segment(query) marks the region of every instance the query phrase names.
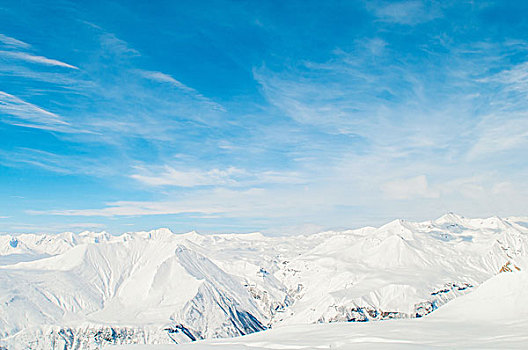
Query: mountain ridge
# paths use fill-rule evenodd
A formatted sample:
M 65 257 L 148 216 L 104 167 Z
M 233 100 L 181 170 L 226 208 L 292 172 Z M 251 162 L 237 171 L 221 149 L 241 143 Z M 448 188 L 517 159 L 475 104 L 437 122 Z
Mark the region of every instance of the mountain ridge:
M 28 348 L 36 349 L 61 348 L 99 349 L 106 344 L 133 342 L 146 343 L 179 343 L 203 339 L 235 336 L 295 324 L 346 321 L 362 322 L 395 318 L 421 318 L 457 297 L 463 295 L 509 266 L 521 266 L 516 261 L 528 255 L 528 228 L 521 224 L 526 218 L 502 218 L 471 219 L 450 213 L 435 220 L 420 222 L 396 220 L 377 228 L 325 232 L 311 235 L 287 236 L 266 236 L 259 233 L 202 235 L 196 232 L 178 235 L 167 229 L 126 233 L 116 236 L 103 232 L 64 233 L 57 235 L 0 235 L 0 345 L 9 349 Z M 42 341 L 35 343 L 31 341 L 38 334 Z

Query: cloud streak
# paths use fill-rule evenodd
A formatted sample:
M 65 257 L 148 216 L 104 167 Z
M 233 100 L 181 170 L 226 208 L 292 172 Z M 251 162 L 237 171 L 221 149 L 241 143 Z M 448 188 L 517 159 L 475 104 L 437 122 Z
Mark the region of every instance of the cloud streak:
M 109 203 L 108 207 L 100 209 L 61 210 L 42 211 L 30 210 L 26 213 L 37 215 L 41 214 L 63 216 L 84 216 L 95 217 L 99 216 L 104 217 L 127 216 L 163 215 L 192 214 L 190 213 L 209 214 L 223 213 L 223 208 L 205 207 L 201 207 L 195 208 L 184 206 L 176 202 L 116 202 L 114 203 Z
M 506 117 L 500 114 L 486 117 L 480 122 L 477 128 L 478 132 L 477 140 L 468 153 L 468 159 L 474 160 L 480 158 L 485 158 L 491 155 L 508 151 L 517 150 L 522 152 L 528 148 L 528 114 L 525 112 L 520 115 L 509 115 Z
M 11 37 L 7 36 L 3 34 L 0 34 L 0 42 L 7 46 L 20 49 L 28 49 L 32 46 L 31 45 L 24 42 Z
M 69 127 L 69 123 L 65 121 L 62 117 L 21 99 L 13 95 L 0 91 L 0 111 L 10 117 L 5 117 L 1 119 L 4 123 L 47 130 L 64 131 Z
M 316 196 L 311 197 L 293 196 L 291 189 L 275 189 L 253 188 L 238 190 L 223 188 L 215 188 L 208 190 L 203 190 L 179 196 L 179 200 L 153 201 L 123 201 L 107 203 L 105 207 L 98 209 L 54 210 L 40 211 L 30 210 L 27 214 L 39 215 L 113 217 L 126 216 L 173 215 L 195 215 L 199 217 L 206 217 L 255 218 L 255 212 L 260 212 L 259 219 L 264 220 L 272 217 L 281 218 L 287 218 L 292 214 L 292 210 L 299 214 L 311 207 L 307 215 L 311 214 L 321 209 L 320 197 Z
M 88 158 L 76 155 L 70 156 L 24 147 L 20 147 L 7 151 L 0 150 L 0 164 L 14 168 L 31 167 L 62 175 L 80 175 L 98 177 L 102 177 L 109 176 L 118 171 L 117 169 L 112 169 L 109 157 L 99 157 L 99 159 Z
M 58 60 L 52 59 L 42 56 L 33 55 L 28 53 L 22 52 L 0 51 L 0 56 L 7 58 L 24 61 L 26 62 L 44 65 L 51 66 L 55 66 L 68 68 L 73 69 L 78 69 L 78 67 L 62 62 Z
M 149 186 L 165 186 L 188 187 L 211 186 L 232 186 L 236 187 L 243 186 L 261 185 L 273 183 L 278 184 L 297 184 L 307 182 L 299 173 L 291 172 L 279 172 L 270 170 L 257 172 L 233 167 L 222 169 L 215 168 L 210 170 L 188 169 L 180 170 L 168 165 L 162 167 L 154 168 L 136 167 L 137 173 L 130 176 L 133 179 Z
M 367 8 L 373 11 L 374 15 L 380 20 L 386 22 L 405 25 L 415 25 L 432 20 L 441 16 L 441 12 L 437 5 L 433 2 L 418 0 L 412 0 L 408 1 L 392 1 L 384 2 L 377 1 L 368 3 Z
M 141 169 L 142 174 L 134 174 L 130 177 L 149 186 L 171 186 L 190 187 L 201 186 L 222 185 L 235 184 L 237 181 L 237 177 L 244 175 L 245 171 L 232 167 L 223 170 L 219 169 L 213 169 L 208 171 L 190 170 L 180 171 L 169 166 L 165 166 L 160 172 L 154 173 L 145 171 L 145 169 Z
M 169 84 L 190 95 L 194 98 L 207 104 L 216 110 L 225 112 L 225 108 L 221 105 L 215 102 L 204 96 L 196 90 L 180 82 L 170 75 L 160 72 L 156 71 L 138 70 L 139 75 L 146 79 L 148 79 L 155 82 Z

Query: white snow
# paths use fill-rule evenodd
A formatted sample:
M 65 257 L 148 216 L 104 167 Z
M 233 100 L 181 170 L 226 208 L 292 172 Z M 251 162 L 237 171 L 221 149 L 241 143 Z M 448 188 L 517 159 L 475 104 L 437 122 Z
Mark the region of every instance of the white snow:
M 119 346 L 114 349 L 140 350 L 144 349 L 221 350 L 242 349 L 253 350 L 286 349 L 422 349 L 442 348 L 473 349 L 525 349 L 528 342 L 528 286 L 528 272 L 502 273 L 485 282 L 473 292 L 456 299 L 423 319 L 416 319 L 385 321 L 366 323 L 339 323 L 289 326 L 232 339 L 211 340 L 178 346 L 171 345 L 163 346 Z
M 63 348 L 97 349 L 109 344 L 134 343 L 157 344 L 230 337 L 251 333 L 271 327 L 269 331 L 240 339 L 254 339 L 264 348 L 269 333 L 275 348 L 314 348 L 309 344 L 320 338 L 322 343 L 345 348 L 359 339 L 376 344 L 394 343 L 399 339 L 406 344 L 433 344 L 449 335 L 445 330 L 453 328 L 453 344 L 465 339 L 461 329 L 473 326 L 475 318 L 492 317 L 506 333 L 517 339 L 517 326 L 507 322 L 521 320 L 519 304 L 528 305 L 516 292 L 527 281 L 524 275 L 525 258 L 528 254 L 528 217 L 471 219 L 452 214 L 448 214 L 436 220 L 419 223 L 397 220 L 381 227 L 284 237 L 268 237 L 259 233 L 245 234 L 201 235 L 196 232 L 176 235 L 167 229 L 126 233 L 120 236 L 91 232 L 44 235 L 29 234 L 0 236 L 0 345 L 9 349 L 30 348 L 36 349 Z M 343 321 L 374 321 L 400 317 L 407 320 L 321 325 L 310 324 Z M 499 291 L 505 297 L 503 305 L 491 300 Z M 340 335 L 330 343 L 333 332 L 351 332 L 351 335 Z M 494 329 L 489 321 L 482 324 L 482 330 Z M 499 288 L 508 285 L 513 294 Z M 480 338 L 492 333 L 478 331 Z M 464 317 L 474 317 L 468 322 L 463 322 Z M 292 341 L 301 336 L 297 345 Z M 514 272 L 499 274 L 501 270 Z

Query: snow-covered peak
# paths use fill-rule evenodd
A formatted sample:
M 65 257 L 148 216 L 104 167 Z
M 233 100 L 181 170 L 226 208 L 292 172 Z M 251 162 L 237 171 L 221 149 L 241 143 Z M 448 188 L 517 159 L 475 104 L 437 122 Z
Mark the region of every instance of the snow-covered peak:
M 452 212 L 448 212 L 450 213 L 445 214 L 433 221 L 434 224 L 439 225 L 461 225 L 463 226 L 466 221 L 466 220 L 463 216 L 456 214 Z
M 400 237 L 406 240 L 413 240 L 413 228 L 414 230 L 413 224 L 401 219 L 399 219 L 390 222 L 382 226 L 374 232 L 376 236 L 382 239 L 394 236 Z
M 328 231 L 311 235 L 276 237 L 265 236 L 260 233 L 206 235 L 195 232 L 176 234 L 165 228 L 113 236 L 105 232 L 64 233 L 57 235 L 0 235 L 0 345 L 26 344 L 39 337 L 46 340 L 37 349 L 48 349 L 51 343 L 62 344 L 61 335 L 70 330 L 72 344 L 92 344 L 98 332 L 133 332 L 122 339 L 149 339 L 158 342 L 183 342 L 203 338 L 234 336 L 289 324 L 344 321 L 361 321 L 424 316 L 451 300 L 470 291 L 501 271 L 514 271 L 525 266 L 521 263 L 528 254 L 528 230 L 519 219 L 471 219 L 449 214 L 437 220 L 419 223 L 396 220 L 380 227 L 341 231 Z

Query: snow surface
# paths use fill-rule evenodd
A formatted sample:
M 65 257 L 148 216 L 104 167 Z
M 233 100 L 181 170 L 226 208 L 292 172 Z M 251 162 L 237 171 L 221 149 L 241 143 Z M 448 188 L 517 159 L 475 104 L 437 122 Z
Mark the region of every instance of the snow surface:
M 366 323 L 341 323 L 289 326 L 237 338 L 199 342 L 174 347 L 174 345 L 160 346 L 119 346 L 111 349 L 143 350 L 147 349 L 218 350 L 231 349 L 235 350 L 306 349 L 420 349 L 447 348 L 480 349 L 525 349 L 528 342 L 528 286 L 528 272 L 502 273 L 485 282 L 473 292 L 456 299 L 423 319 L 398 320 Z
M 105 232 L 64 233 L 57 235 L 0 235 L 0 345 L 9 349 L 97 349 L 112 344 L 171 344 L 203 339 L 234 337 L 274 328 L 261 334 L 241 338 L 262 340 L 261 348 L 309 348 L 314 340 L 340 348 L 339 338 L 329 343 L 334 332 L 349 332 L 341 348 L 362 337 L 374 343 L 403 339 L 408 344 L 440 341 L 452 333 L 453 344 L 464 341 L 463 329 L 477 332 L 483 343 L 493 328 L 489 322 L 473 329 L 472 322 L 462 322 L 464 317 L 491 317 L 502 322 L 499 327 L 513 342 L 519 334 L 515 321 L 526 300 L 516 294 L 527 278 L 502 276 L 524 276 L 524 260 L 528 252 L 528 217 L 471 219 L 452 214 L 448 214 L 436 220 L 419 223 L 397 220 L 380 227 L 288 237 L 268 237 L 258 233 L 247 234 L 201 235 L 195 232 L 176 234 L 167 229 L 111 235 Z M 511 306 L 490 301 L 481 306 L 487 295 L 470 301 L 495 283 L 498 287 L 510 283 L 511 295 L 499 289 Z M 355 324 L 306 325 L 350 320 Z M 391 318 L 408 319 L 395 322 L 369 322 Z M 465 297 L 461 297 L 486 282 L 482 287 Z M 421 320 L 415 320 L 439 309 Z M 267 333 L 272 341 L 268 347 Z

